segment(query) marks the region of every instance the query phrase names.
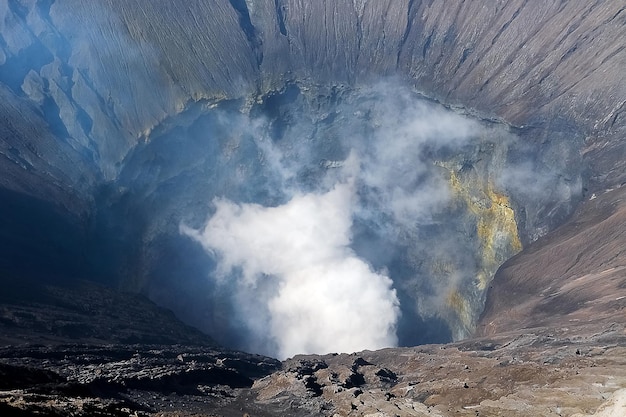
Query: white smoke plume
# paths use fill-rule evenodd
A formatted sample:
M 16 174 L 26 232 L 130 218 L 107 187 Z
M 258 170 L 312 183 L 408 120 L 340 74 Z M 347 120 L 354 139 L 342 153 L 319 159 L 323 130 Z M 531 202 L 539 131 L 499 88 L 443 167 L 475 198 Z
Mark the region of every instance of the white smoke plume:
M 375 272 L 350 249 L 354 184 L 340 183 L 324 194 L 313 193 L 295 196 L 286 204 L 276 207 L 265 207 L 255 204 L 240 205 L 224 200 L 215 200 L 216 212 L 202 231 L 182 230 L 196 239 L 208 250 L 217 252 L 220 259 L 220 278 L 227 279 L 235 268 L 241 268 L 240 292 L 253 294 L 260 280 L 277 280 L 277 291 L 267 302 L 270 318 L 267 331 L 278 347 L 277 355 L 282 358 L 305 352 L 354 351 L 367 347 L 373 349 L 396 345 L 395 324 L 398 313 L 398 302 L 390 279 L 382 273 Z
M 429 214 L 450 199 L 446 181 L 427 153 L 447 147 L 457 148 L 467 142 L 480 128 L 470 120 L 421 101 L 399 89 L 386 85 L 365 91 L 363 103 L 347 103 L 336 110 L 343 118 L 335 123 L 332 133 L 348 153 L 340 160 L 325 162 L 324 172 L 316 181 L 317 187 L 299 187 L 293 180 L 306 165 L 319 165 L 314 145 L 301 140 L 305 129 L 297 126 L 286 133 L 290 146 L 276 145 L 266 136 L 258 120 L 249 120 L 250 129 L 267 164 L 284 188 L 285 203 L 270 206 L 232 201 L 217 196 L 213 199 L 214 213 L 203 228 L 196 230 L 183 225 L 180 231 L 199 242 L 218 262 L 214 280 L 234 289 L 237 309 L 250 331 L 259 341 L 248 349 L 283 358 L 302 353 L 349 352 L 395 346 L 397 342 L 396 327 L 400 314 L 399 302 L 391 279 L 385 269 L 375 270 L 367 259 L 360 258 L 352 248 L 354 223 L 357 219 L 380 224 L 387 234 L 399 233 L 404 229 L 416 229 L 421 222 L 428 222 Z M 293 152 L 293 144 L 299 147 L 297 154 Z

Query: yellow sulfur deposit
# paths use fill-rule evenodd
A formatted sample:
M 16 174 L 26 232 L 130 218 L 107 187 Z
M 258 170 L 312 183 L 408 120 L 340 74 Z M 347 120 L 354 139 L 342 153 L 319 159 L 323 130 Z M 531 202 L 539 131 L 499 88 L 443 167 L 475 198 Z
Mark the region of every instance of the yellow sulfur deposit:
M 457 289 L 451 289 L 448 293 L 446 297 L 446 303 L 452 310 L 456 312 L 458 318 L 467 330 L 471 329 L 473 324 L 473 317 L 471 305 L 469 300 L 465 299 Z
M 472 176 L 463 177 L 453 169 L 448 168 L 450 175 L 449 182 L 454 196 L 458 202 L 464 205 L 469 212 L 468 219 L 475 221 L 476 231 L 479 240 L 481 257 L 477 259 L 479 266 L 476 278 L 476 290 L 483 293 L 500 265 L 512 256 L 522 250 L 522 246 L 518 233 L 517 224 L 514 211 L 507 196 L 496 191 L 492 183 L 489 179 Z M 457 288 L 451 288 L 446 296 L 446 303 L 456 314 L 458 319 L 466 329 L 472 329 L 476 319 L 473 315 L 468 300 L 464 299 Z
M 472 214 L 476 221 L 476 229 L 483 251 L 482 261 L 485 269 L 496 268 L 503 262 L 522 249 L 522 245 L 518 233 L 514 210 L 511 207 L 509 199 L 506 195 L 500 193 L 495 190 L 491 181 L 486 180 L 484 184 L 480 184 L 462 181 L 455 171 L 450 171 L 450 185 L 456 197 L 463 200 Z M 482 198 L 476 198 L 477 193 Z M 481 284 L 486 285 L 486 281 Z

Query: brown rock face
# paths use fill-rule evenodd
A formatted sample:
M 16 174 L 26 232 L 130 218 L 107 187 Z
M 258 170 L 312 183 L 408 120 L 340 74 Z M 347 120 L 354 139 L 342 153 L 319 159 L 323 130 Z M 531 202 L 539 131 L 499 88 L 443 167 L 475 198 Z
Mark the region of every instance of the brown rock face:
M 623 323 L 626 317 L 626 232 L 624 225 L 626 218 L 626 189 L 622 187 L 594 194 L 581 205 L 570 221 L 550 234 L 534 243 L 502 266 L 497 274 L 488 293 L 487 302 L 478 329 L 478 335 L 488 335 L 541 326 L 555 327 L 599 323 Z

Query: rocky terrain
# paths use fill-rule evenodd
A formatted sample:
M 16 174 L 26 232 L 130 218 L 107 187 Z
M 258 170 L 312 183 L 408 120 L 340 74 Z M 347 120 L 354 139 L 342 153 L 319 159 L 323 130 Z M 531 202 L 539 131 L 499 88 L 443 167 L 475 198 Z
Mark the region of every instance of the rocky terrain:
M 187 345 L 131 345 L 94 345 L 82 344 L 74 345 L 4 347 L 1 357 L 0 374 L 4 382 L 0 392 L 0 410 L 5 415 L 96 416 L 164 415 L 168 413 L 190 415 L 242 415 L 242 410 L 253 412 L 260 408 L 250 401 L 251 396 L 246 388 L 251 386 L 254 380 L 277 369 L 279 361 L 247 354 Z
M 260 403 L 297 403 L 303 410 L 296 415 L 387 416 L 449 416 L 453 415 L 476 416 L 567 416 L 592 414 L 614 394 L 620 405 L 613 410 L 615 416 L 623 415 L 623 389 L 626 379 L 624 352 L 625 333 L 623 325 L 602 326 L 595 323 L 584 326 L 575 326 L 565 329 L 538 328 L 445 345 L 427 345 L 418 347 L 317 357 L 297 357 L 283 363 L 283 370 L 256 382 L 253 388 Z
M 332 415 L 611 416 L 626 416 L 626 262 L 624 233 L 626 180 L 626 2 L 622 0 L 565 1 L 383 0 L 212 0 L 180 3 L 167 0 L 0 0 L 0 414 L 10 416 L 207 416 Z M 457 150 L 431 141 L 406 163 L 421 174 L 411 180 L 441 178 L 451 193 L 446 209 L 412 221 L 420 228 L 385 229 L 390 217 L 363 217 L 351 249 L 377 269 L 389 271 L 403 307 L 398 324 L 401 343 L 426 345 L 347 354 L 301 355 L 282 361 L 219 347 L 214 338 L 230 346 L 265 346 L 267 329 L 242 322 L 242 310 L 261 318 L 268 312 L 252 302 L 275 289 L 269 284 L 246 299 L 233 296 L 233 287 L 220 287 L 216 256 L 180 233 L 183 225 L 199 230 L 210 216 L 212 197 L 228 198 L 242 205 L 278 206 L 288 199 L 279 175 L 263 143 L 271 142 L 283 160 L 305 162 L 293 176 L 299 187 L 313 189 L 349 159 L 344 136 L 376 130 L 408 106 L 384 99 L 407 92 L 487 127 Z M 384 78 L 401 86 L 373 96 L 371 88 Z M 378 102 L 395 104 L 392 112 L 376 113 Z M 391 129 L 385 137 L 388 145 L 401 131 Z M 367 206 L 364 211 L 383 212 L 385 207 Z M 395 159 L 382 165 L 402 165 Z
M 0 362 L 0 410 L 3 416 L 41 415 L 60 416 L 116 416 L 147 415 L 170 411 L 213 415 L 224 407 L 236 410 L 246 404 L 245 398 L 254 381 L 280 368 L 280 362 L 274 359 L 219 348 L 210 338 L 176 319 L 170 311 L 158 307 L 143 297 L 131 294 L 123 294 L 89 282 L 74 282 L 61 286 L 41 286 L 37 292 L 23 290 L 24 281 L 3 292 L 0 307 L 0 335 L 2 342 Z
M 584 309 L 554 314 L 550 323 L 500 331 L 495 334 L 454 343 L 339 354 L 299 356 L 284 361 L 218 348 L 205 336 L 175 320 L 170 313 L 137 296 L 121 294 L 83 282 L 67 293 L 63 288 L 47 288 L 45 297 L 36 294 L 26 300 L 3 301 L 1 329 L 4 344 L 0 351 L 0 410 L 3 416 L 270 416 L 274 415 L 331 416 L 450 416 L 454 415 L 479 416 L 623 416 L 626 384 L 626 329 L 622 320 L 597 304 L 593 315 L 584 314 Z M 568 318 L 577 311 L 581 315 L 579 320 Z M 607 412 L 595 414 L 602 406 Z M 532 311 L 523 317 L 533 319 Z

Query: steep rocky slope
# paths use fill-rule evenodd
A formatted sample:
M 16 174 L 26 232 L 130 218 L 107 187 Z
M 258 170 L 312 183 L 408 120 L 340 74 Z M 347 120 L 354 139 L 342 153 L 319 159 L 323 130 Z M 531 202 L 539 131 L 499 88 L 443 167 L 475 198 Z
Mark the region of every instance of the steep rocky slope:
M 86 2 L 68 0 L 53 2 L 13 1 L 2 4 L 2 112 L 5 117 L 3 183 L 9 199 L 23 202 L 6 206 L 6 247 L 15 247 L 9 253 L 33 253 L 52 260 L 33 267 L 30 275 L 89 277 L 145 293 L 197 325 L 217 313 L 200 309 L 201 300 L 180 302 L 203 292 L 216 293 L 193 278 L 211 273 L 210 263 L 180 238 L 177 227 L 183 222 L 199 227 L 208 215 L 212 195 L 276 205 L 235 183 L 224 173 L 239 163 L 241 175 L 259 178 L 262 161 L 249 149 L 233 148 L 231 133 L 213 117 L 223 111 L 270 119 L 272 140 L 297 142 L 303 136 L 321 143 L 312 151 L 321 159 L 340 160 L 348 156 L 319 138 L 333 134 L 326 126 L 342 119 L 338 109 L 359 101 L 359 92 L 384 77 L 394 77 L 424 95 L 487 121 L 503 123 L 528 148 L 488 148 L 507 141 L 491 135 L 462 155 L 434 162 L 443 166 L 458 197 L 455 218 L 468 212 L 470 226 L 449 227 L 471 248 L 467 259 L 438 258 L 433 265 L 419 267 L 422 248 L 401 244 L 408 260 L 396 267 L 417 276 L 435 275 L 438 282 L 454 282 L 453 275 L 463 277 L 443 294 L 414 282 L 403 286 L 405 317 L 424 318 L 425 303 L 411 294 L 430 291 L 449 301 L 443 316 L 457 339 L 473 329 L 484 300 L 484 289 L 499 264 L 517 251 L 519 244 L 493 243 L 498 230 L 507 230 L 507 239 L 525 245 L 563 221 L 585 192 L 620 182 L 624 171 L 618 156 L 621 151 L 624 50 L 614 39 L 623 38 L 623 7 L 619 2 L 567 3 L 498 2 L 493 4 L 402 1 L 367 2 L 209 1 L 178 7 L 169 2 L 119 1 Z M 19 239 L 50 224 L 73 231 L 68 237 L 46 232 L 47 239 Z M 515 211 L 515 226 L 483 208 L 495 203 Z M 522 178 L 516 188 L 493 189 L 504 170 Z M 512 168 L 531 160 L 531 169 L 551 181 L 539 184 Z M 22 269 L 21 257 L 8 254 L 2 262 L 9 271 Z M 54 257 L 46 256 L 46 241 L 59 248 Z M 196 138 L 208 129 L 215 138 L 206 143 Z M 545 195 L 520 192 L 520 188 L 549 190 Z M 222 333 L 219 320 L 204 330 Z M 310 117 L 305 133 L 293 130 Z M 430 237 L 434 241 L 450 231 L 441 229 Z M 23 204 L 37 209 L 25 217 Z M 182 291 L 179 282 L 192 283 Z M 375 268 L 391 268 L 386 262 Z M 209 188 L 203 178 L 212 178 Z M 429 340 L 446 340 L 440 335 Z
M 47 101 L 45 118 L 56 118 L 56 125 L 74 139 L 74 144 L 96 151 L 100 167 L 108 177 L 116 175 L 114 165 L 121 160 L 129 148 L 167 118 L 181 112 L 191 101 L 243 97 L 252 92 L 264 92 L 281 89 L 287 81 L 301 80 L 317 84 L 360 84 L 384 75 L 402 75 L 410 78 L 418 89 L 449 104 L 457 104 L 520 126 L 560 124 L 582 133 L 591 145 L 623 128 L 623 75 L 624 48 L 618 40 L 624 36 L 623 3 L 602 1 L 580 3 L 509 1 L 487 5 L 465 0 L 450 6 L 441 1 L 343 1 L 314 3 L 282 1 L 229 2 L 220 0 L 192 4 L 181 10 L 168 2 L 117 1 L 85 2 L 67 0 L 60 2 L 6 2 L 3 7 L 3 79 L 10 90 L 3 95 L 29 97 L 36 107 Z M 30 58 L 31 51 L 37 51 L 37 58 Z
M 5 277 L 3 281 L 3 292 L 0 296 L 0 344 L 5 345 L 36 344 L 67 344 L 75 340 L 81 343 L 118 344 L 176 344 L 199 345 L 210 347 L 217 346 L 211 338 L 192 327 L 182 325 L 171 311 L 158 307 L 144 297 L 130 293 L 124 293 L 87 281 L 67 281 L 59 285 L 38 285 L 20 277 Z
M 581 205 L 568 223 L 531 245 L 523 252 L 508 261 L 502 266 L 492 284 L 478 330 L 479 334 L 487 335 L 524 328 L 543 326 L 553 327 L 581 323 L 600 323 L 623 322 L 626 310 L 626 278 L 624 274 L 624 232 L 623 227 L 625 208 L 623 187 L 592 194 L 590 198 Z

